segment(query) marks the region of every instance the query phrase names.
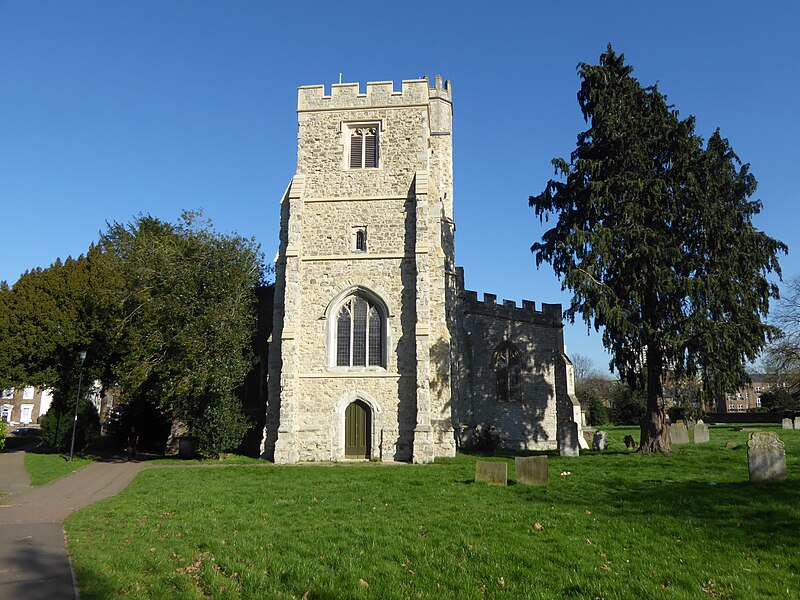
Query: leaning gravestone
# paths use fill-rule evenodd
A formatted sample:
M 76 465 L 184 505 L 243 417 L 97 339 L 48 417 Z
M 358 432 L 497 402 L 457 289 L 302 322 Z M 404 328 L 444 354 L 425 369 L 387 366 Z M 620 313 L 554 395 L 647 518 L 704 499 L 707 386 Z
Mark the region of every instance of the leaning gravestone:
M 708 443 L 710 439 L 708 427 L 702 420 L 698 420 L 695 426 L 694 433 L 694 444 Z
M 580 455 L 579 437 L 578 430 L 578 425 L 574 421 L 570 421 L 563 426 L 561 439 L 559 441 L 559 452 L 561 457 L 576 457 Z
M 782 428 L 785 429 L 794 429 L 794 427 L 793 420 L 789 418 L 783 418 L 782 421 Z
M 669 434 L 670 444 L 675 445 L 689 444 L 688 431 L 686 425 L 682 422 L 677 422 L 669 426 Z
M 632 435 L 626 435 L 624 439 L 624 442 L 626 446 L 626 448 L 635 450 L 637 445 Z
M 740 445 L 733 441 L 730 441 L 726 442 L 725 448 L 731 450 L 736 450 L 739 446 Z
M 503 462 L 476 461 L 476 468 L 475 483 L 482 482 L 498 485 L 507 485 L 507 470 L 508 464 Z
M 750 434 L 747 445 L 748 464 L 750 481 L 759 482 L 780 481 L 786 479 L 787 475 L 784 445 L 776 433 L 772 432 L 755 432 Z
M 517 482 L 524 485 L 547 485 L 548 481 L 548 461 L 547 456 L 532 456 L 530 457 L 515 457 L 515 466 Z
M 592 450 L 603 451 L 608 449 L 608 436 L 607 432 L 603 431 L 597 431 L 593 437 L 592 446 Z

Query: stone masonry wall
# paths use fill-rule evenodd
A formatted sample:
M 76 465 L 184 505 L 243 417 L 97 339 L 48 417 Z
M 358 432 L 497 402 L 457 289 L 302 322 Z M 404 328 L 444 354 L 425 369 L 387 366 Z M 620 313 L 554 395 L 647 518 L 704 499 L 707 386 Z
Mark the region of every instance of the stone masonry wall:
M 392 82 L 369 83 L 363 95 L 356 84 L 333 85 L 328 96 L 322 86 L 300 88 L 298 96 L 298 156 L 296 181 L 302 179 L 302 189 L 293 184 L 286 200 L 289 216 L 282 215 L 282 243 L 275 276 L 284 280 L 276 286 L 276 330 L 272 337 L 282 348 L 270 355 L 270 397 L 267 429 L 264 453 L 279 462 L 302 460 L 336 460 L 343 456 L 344 408 L 357 397 L 368 404 L 373 414 L 370 454 L 372 458 L 407 460 L 418 455 L 420 424 L 420 376 L 428 386 L 430 375 L 419 370 L 430 364 L 430 348 L 419 341 L 431 333 L 430 322 L 435 322 L 435 339 L 447 338 L 443 251 L 440 238 L 443 197 L 452 202 L 452 170 L 449 143 L 437 145 L 436 197 L 418 193 L 416 181 L 420 176 L 427 183 L 431 152 L 431 95 L 450 109 L 447 89 L 430 89 L 427 80 L 403 81 L 401 92 L 394 92 Z M 386 365 L 379 367 L 336 367 L 333 352 L 336 313 L 342 299 L 354 291 L 376 298 L 386 307 Z M 368 123 L 377 125 L 380 150 L 378 168 L 351 169 L 347 161 L 350 124 Z M 429 450 L 422 452 L 420 463 L 454 451 L 451 418 L 444 419 L 443 404 L 449 405 L 449 382 L 446 377 L 432 408 L 438 426 L 451 430 L 443 442 L 453 450 L 436 451 L 437 443 L 428 435 Z M 353 252 L 351 235 L 355 227 L 366 227 L 367 252 Z M 432 252 L 435 257 L 422 272 L 420 259 Z M 421 419 L 430 425 L 431 400 L 425 400 L 427 418 Z M 438 298 L 430 303 L 432 279 Z M 441 123 L 443 110 L 437 107 L 434 117 Z
M 457 409 L 462 442 L 467 442 L 473 434 L 475 426 L 484 423 L 494 426 L 506 447 L 514 449 L 545 450 L 557 448 L 558 421 L 559 417 L 557 409 L 558 363 L 563 351 L 561 335 L 561 305 L 545 304 L 538 312 L 533 302 L 524 301 L 522 308 L 507 300 L 498 305 L 494 294 L 485 294 L 483 302 L 478 302 L 476 292 L 464 291 L 461 297 L 463 313 L 461 335 L 462 370 Z M 504 342 L 510 342 L 519 350 L 522 358 L 521 372 L 522 386 L 521 402 L 498 402 L 494 373 L 493 352 Z

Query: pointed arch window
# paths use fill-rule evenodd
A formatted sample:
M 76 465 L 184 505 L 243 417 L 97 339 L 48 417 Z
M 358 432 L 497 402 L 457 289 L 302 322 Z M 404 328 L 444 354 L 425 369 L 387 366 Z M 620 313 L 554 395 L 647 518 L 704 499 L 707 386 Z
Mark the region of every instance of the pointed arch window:
M 502 343 L 495 351 L 493 357 L 493 364 L 496 388 L 496 398 L 498 402 L 516 402 L 521 400 L 521 363 L 519 351 L 511 343 Z
M 336 366 L 343 367 L 385 366 L 384 350 L 385 328 L 385 319 L 378 306 L 369 300 L 359 295 L 355 295 L 348 298 L 341 306 L 338 313 L 336 323 Z

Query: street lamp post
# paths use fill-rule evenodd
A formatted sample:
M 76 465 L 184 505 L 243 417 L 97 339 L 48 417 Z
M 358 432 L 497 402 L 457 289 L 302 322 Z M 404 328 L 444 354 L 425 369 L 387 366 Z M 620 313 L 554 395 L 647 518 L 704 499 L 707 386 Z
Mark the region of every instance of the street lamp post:
M 78 389 L 76 397 L 75 406 L 73 427 L 69 461 L 73 460 L 74 449 L 78 414 L 78 409 L 82 378 L 82 369 L 86 355 L 86 351 L 80 351 L 79 354 L 80 361 L 79 380 Z

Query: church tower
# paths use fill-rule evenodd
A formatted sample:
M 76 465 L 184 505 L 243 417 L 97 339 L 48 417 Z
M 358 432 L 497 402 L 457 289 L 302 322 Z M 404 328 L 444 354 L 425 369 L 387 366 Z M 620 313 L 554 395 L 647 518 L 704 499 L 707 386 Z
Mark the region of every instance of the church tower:
M 399 92 L 391 82 L 369 82 L 363 94 L 357 84 L 334 84 L 327 96 L 323 86 L 301 87 L 298 94 L 298 167 L 282 200 L 279 251 L 277 258 L 273 332 L 270 345 L 267 419 L 262 455 L 279 463 L 340 459 L 409 460 L 420 463 L 455 454 L 451 392 L 451 358 L 455 341 L 455 311 L 458 295 L 454 258 L 452 147 L 452 88 L 438 77 L 432 86 L 427 79 L 403 81 Z

